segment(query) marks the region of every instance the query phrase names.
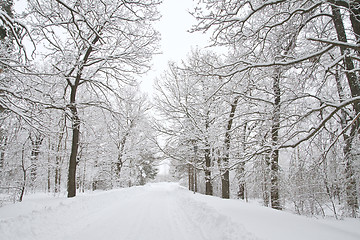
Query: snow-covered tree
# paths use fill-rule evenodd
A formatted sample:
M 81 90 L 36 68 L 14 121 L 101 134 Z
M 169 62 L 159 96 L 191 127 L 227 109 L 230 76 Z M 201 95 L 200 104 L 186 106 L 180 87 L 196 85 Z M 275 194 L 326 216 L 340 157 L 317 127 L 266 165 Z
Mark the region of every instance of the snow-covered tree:
M 32 33 L 45 48 L 43 52 L 43 57 L 52 67 L 60 81 L 64 81 L 64 93 L 68 99 L 65 108 L 70 114 L 72 125 L 72 146 L 69 164 L 68 185 L 68 197 L 76 196 L 76 170 L 80 139 L 80 132 L 81 120 L 79 114 L 80 109 L 87 106 L 97 106 L 111 109 L 111 98 L 121 98 L 116 90 L 123 84 L 128 84 L 135 80 L 133 75 L 143 73 L 148 69 L 147 65 L 152 55 L 156 49 L 157 33 L 152 27 L 152 22 L 158 18 L 157 7 L 160 1 L 152 0 L 142 2 L 110 1 L 66 1 L 55 0 L 51 1 L 29 1 L 30 13 L 29 20 L 32 24 Z M 85 99 L 81 96 L 88 91 L 92 93 L 90 99 Z

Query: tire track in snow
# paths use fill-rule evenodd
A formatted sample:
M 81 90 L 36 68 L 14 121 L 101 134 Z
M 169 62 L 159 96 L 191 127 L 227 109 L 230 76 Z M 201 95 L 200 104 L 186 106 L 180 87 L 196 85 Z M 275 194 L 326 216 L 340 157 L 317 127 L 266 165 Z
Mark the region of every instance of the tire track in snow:
M 220 213 L 203 203 L 196 201 L 191 193 L 182 189 L 177 184 L 155 184 L 147 186 L 123 189 L 77 197 L 72 199 L 61 199 L 55 204 L 43 207 L 25 215 L 0 221 L 0 236 L 0 240 L 27 240 L 31 239 L 42 240 L 61 240 L 65 239 L 80 240 L 97 240 L 101 239 L 132 240 L 236 240 L 255 240 L 256 238 L 239 225 L 232 222 L 230 218 Z M 6 233 L 5 238 L 1 233 Z
M 242 226 L 233 222 L 230 218 L 223 214 L 219 213 L 216 209 L 212 208 L 204 203 L 197 201 L 191 196 L 193 194 L 187 191 L 185 192 L 178 192 L 178 196 L 177 198 L 178 204 L 182 209 L 184 213 L 193 224 L 197 226 L 198 230 L 202 232 L 204 239 L 211 240 L 215 240 L 219 239 L 224 240 L 260 240 L 258 238 L 248 231 Z

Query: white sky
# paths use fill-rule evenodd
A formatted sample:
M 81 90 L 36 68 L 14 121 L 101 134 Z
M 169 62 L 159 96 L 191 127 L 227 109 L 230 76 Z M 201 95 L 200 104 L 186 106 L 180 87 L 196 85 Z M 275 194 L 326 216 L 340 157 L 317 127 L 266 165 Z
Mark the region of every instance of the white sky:
M 187 32 L 196 21 L 188 12 L 188 11 L 193 9 L 193 5 L 197 2 L 193 0 L 164 0 L 159 9 L 162 17 L 155 25 L 155 27 L 161 34 L 160 50 L 162 54 L 154 56 L 152 62 L 152 68 L 141 80 L 142 84 L 141 86 L 143 91 L 148 93 L 150 97 L 153 91 L 153 83 L 155 78 L 160 76 L 167 68 L 168 61 L 179 61 L 186 58 L 186 57 L 190 52 L 192 48 L 201 47 L 205 47 L 208 43 L 208 37 L 198 32 L 194 33 Z
M 196 0 L 164 0 L 159 9 L 162 16 L 159 22 L 155 23 L 155 28 L 161 33 L 160 50 L 161 54 L 154 56 L 152 62 L 152 69 L 144 76 L 142 76 L 141 83 L 142 81 L 141 87 L 142 91 L 147 93 L 151 99 L 154 90 L 153 85 L 155 78 L 158 77 L 167 69 L 169 60 L 178 62 L 186 58 L 191 51 L 192 48 L 208 46 L 207 36 L 198 32 L 194 33 L 189 33 L 190 27 L 196 23 L 196 21 L 189 13 L 193 8 L 193 4 L 195 4 Z M 168 160 L 164 160 L 158 167 L 159 171 L 158 175 L 168 175 L 169 173 L 170 164 Z

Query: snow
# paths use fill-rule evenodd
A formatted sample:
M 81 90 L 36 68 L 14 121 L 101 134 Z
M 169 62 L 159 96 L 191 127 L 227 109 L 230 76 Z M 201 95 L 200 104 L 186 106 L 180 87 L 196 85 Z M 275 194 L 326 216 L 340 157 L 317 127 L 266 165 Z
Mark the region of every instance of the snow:
M 157 183 L 139 187 L 83 194 L 71 199 L 63 197 L 51 197 L 42 195 L 25 199 L 22 203 L 4 206 L 0 210 L 0 240 L 33 239 L 39 240 L 58 239 L 89 240 L 94 239 L 155 240 L 175 240 L 179 239 L 190 240 L 220 240 L 231 239 L 254 240 L 258 239 L 291 240 L 301 239 L 312 240 L 331 239 L 356 240 L 360 239 L 360 221 L 356 219 L 349 219 L 340 221 L 330 220 L 318 220 L 275 210 L 237 200 L 226 200 L 215 197 L 194 194 L 175 183 Z

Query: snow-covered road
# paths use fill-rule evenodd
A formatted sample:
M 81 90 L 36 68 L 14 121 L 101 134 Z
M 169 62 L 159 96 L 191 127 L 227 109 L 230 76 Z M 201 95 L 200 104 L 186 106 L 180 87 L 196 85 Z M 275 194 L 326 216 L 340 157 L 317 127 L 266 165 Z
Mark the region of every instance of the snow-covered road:
M 0 240 L 29 240 L 33 239 L 40 240 L 70 239 L 75 240 L 108 240 L 112 239 L 125 240 L 223 240 L 274 239 L 278 240 L 287 239 L 311 239 L 322 240 L 341 239 L 345 240 L 360 239 L 360 222 L 356 220 L 341 222 L 323 223 L 319 221 L 233 200 L 226 200 L 192 193 L 173 183 L 160 183 L 137 187 L 81 195 L 73 199 L 59 198 L 27 198 L 24 202 L 0 208 Z
M 127 195 L 125 200 L 115 200 L 108 203 L 105 208 L 97 210 L 84 217 L 84 223 L 81 229 L 77 229 L 69 234 L 72 238 L 68 239 L 110 239 L 143 240 L 147 239 L 156 240 L 162 239 L 167 240 L 192 240 L 215 239 L 256 239 L 254 238 L 239 238 L 244 236 L 243 232 L 235 234 L 234 230 L 237 226 L 224 216 L 216 215 L 210 210 L 210 214 L 196 202 L 183 195 L 178 186 L 173 184 L 154 184 L 146 187 L 132 188 L 131 195 Z

